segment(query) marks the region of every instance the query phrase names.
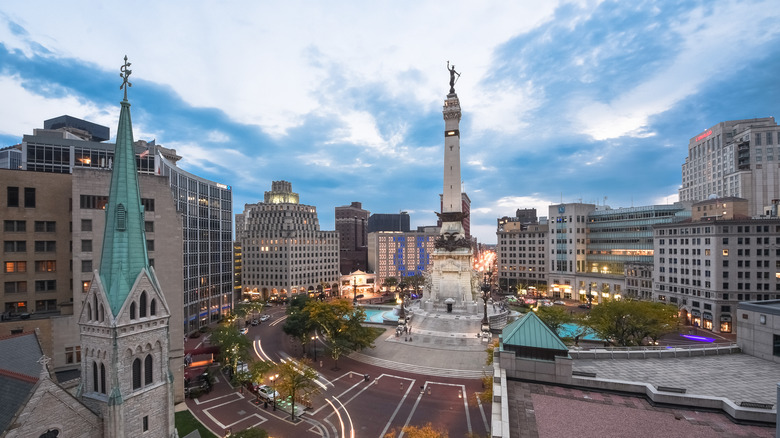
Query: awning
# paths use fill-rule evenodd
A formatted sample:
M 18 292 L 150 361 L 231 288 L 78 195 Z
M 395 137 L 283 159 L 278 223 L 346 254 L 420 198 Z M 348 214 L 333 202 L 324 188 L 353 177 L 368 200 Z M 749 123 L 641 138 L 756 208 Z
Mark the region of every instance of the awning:
M 695 310 L 691 310 L 691 315 L 697 317 L 701 317 L 701 312 L 697 310 L 693 309 Z
M 721 319 L 720 317 L 721 322 L 731 322 L 732 320 L 730 315 L 721 315 Z
M 703 318 L 706 320 L 712 320 L 712 314 L 706 312 L 703 314 Z

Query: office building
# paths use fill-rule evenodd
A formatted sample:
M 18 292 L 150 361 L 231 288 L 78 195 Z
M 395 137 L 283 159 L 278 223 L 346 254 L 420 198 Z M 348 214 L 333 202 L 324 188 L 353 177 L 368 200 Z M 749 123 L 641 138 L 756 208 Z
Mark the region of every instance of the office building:
M 439 234 L 439 229 L 435 227 L 429 227 L 419 231 L 402 232 L 392 231 L 381 231 L 368 234 L 368 268 L 376 274 L 376 284 L 381 287 L 387 277 L 394 277 L 400 281 L 405 277 L 416 275 L 422 275 L 432 263 L 432 256 L 434 249 L 434 243 Z
M 368 220 L 367 233 L 383 231 L 395 231 L 406 232 L 410 231 L 410 217 L 407 212 L 401 212 L 398 214 L 371 214 Z
M 246 204 L 243 213 L 236 215 L 236 233 L 242 249 L 242 279 L 244 291 L 259 292 L 264 299 L 285 299 L 297 294 L 308 293 L 313 294 L 320 285 L 327 284 L 334 290 L 338 289 L 339 274 L 339 237 L 337 231 L 320 231 L 316 207 L 299 203 L 299 194 L 292 192 L 291 183 L 286 181 L 272 181 L 272 190 L 264 193 L 264 202 Z
M 367 230 L 369 215 L 369 211 L 362 209 L 362 204 L 359 202 L 352 202 L 351 205 L 345 206 L 335 207 L 335 222 L 336 230 L 339 234 L 340 242 L 340 274 L 345 275 L 358 270 L 367 271 Z
M 748 211 L 750 216 L 768 215 L 773 199 L 780 199 L 780 139 L 780 129 L 773 117 L 752 119 L 727 121 L 717 124 L 690 139 L 688 147 L 688 154 L 682 167 L 682 185 L 678 192 L 680 201 L 698 202 L 713 197 L 740 197 L 748 200 Z
M 498 287 L 501 292 L 513 294 L 531 287 L 539 288 L 547 285 L 547 247 L 548 225 L 528 224 L 522 226 L 520 221 L 509 221 L 502 223 L 500 219 L 497 234 L 496 257 Z

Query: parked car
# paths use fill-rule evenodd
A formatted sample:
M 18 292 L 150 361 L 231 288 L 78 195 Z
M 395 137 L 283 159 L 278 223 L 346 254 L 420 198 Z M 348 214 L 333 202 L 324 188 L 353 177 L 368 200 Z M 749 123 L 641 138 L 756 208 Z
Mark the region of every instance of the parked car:
M 588 309 L 592 308 L 590 304 L 583 303 L 583 304 L 578 305 L 579 308 Z
M 267 385 L 256 385 L 254 389 L 260 398 L 270 401 L 273 401 L 280 394 L 272 388 Z
M 263 322 L 264 322 L 270 319 L 270 315 L 264 314 L 265 315 L 260 316 L 260 321 Z
M 259 321 L 255 319 L 254 318 L 251 322 L 252 327 L 253 326 L 257 326 L 259 323 Z
M 525 304 L 530 305 L 536 304 L 536 300 L 532 298 L 526 298 L 524 301 Z
M 541 305 L 547 307 L 551 307 L 553 304 L 550 300 L 546 299 L 542 299 L 538 301 L 540 306 Z
M 565 305 L 567 304 L 563 301 L 561 300 L 557 300 L 552 303 L 555 305 Z
M 248 328 L 246 327 L 242 328 L 240 330 L 241 335 L 242 334 L 247 334 L 248 332 Z

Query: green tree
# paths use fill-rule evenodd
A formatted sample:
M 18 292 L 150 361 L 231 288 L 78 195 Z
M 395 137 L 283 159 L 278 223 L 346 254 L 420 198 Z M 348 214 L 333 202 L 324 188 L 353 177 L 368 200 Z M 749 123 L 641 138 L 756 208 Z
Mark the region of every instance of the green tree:
M 561 330 L 564 324 L 572 323 L 574 320 L 573 316 L 567 311 L 565 307 L 559 306 L 540 306 L 537 311 L 537 315 L 542 322 L 549 328 L 559 336 L 561 336 Z
M 250 356 L 248 350 L 251 345 L 251 343 L 247 337 L 241 334 L 238 329 L 232 324 L 225 324 L 219 326 L 212 331 L 210 342 L 220 348 L 220 353 L 223 363 L 230 366 L 233 373 L 235 373 L 239 361 L 247 362 Z
M 413 290 L 415 295 L 419 296 L 419 290 L 424 286 L 425 280 L 424 276 L 420 274 L 416 274 L 406 278 L 406 282 Z
M 260 360 L 257 360 L 252 362 L 249 366 L 249 380 L 254 383 L 258 384 L 264 381 L 265 375 L 269 373 L 273 369 L 275 365 L 273 362 Z
M 383 286 L 384 286 L 389 289 L 388 290 L 395 287 L 399 282 L 397 278 L 392 276 L 390 277 L 386 277 L 383 282 Z
M 335 369 L 338 369 L 338 358 L 346 353 L 373 346 L 374 337 L 371 329 L 362 325 L 366 316 L 365 311 L 361 308 L 353 306 L 349 300 L 342 299 L 329 302 L 309 302 L 305 309 L 311 319 L 311 324 L 321 330 L 326 337 L 331 356 L 335 362 Z
M 285 333 L 298 341 L 301 346 L 301 350 L 304 351 L 305 346 L 309 339 L 309 335 L 313 329 L 313 325 L 308 310 L 304 307 L 298 305 L 301 301 L 296 298 L 293 299 L 287 311 L 288 316 L 283 324 L 282 329 Z M 309 302 L 307 300 L 303 302 Z
M 280 395 L 291 399 L 291 419 L 295 420 L 295 403 L 298 396 L 303 398 L 310 397 L 319 393 L 319 389 L 315 382 L 318 376 L 317 372 L 311 367 L 311 361 L 305 358 L 297 362 L 290 360 L 282 362 L 277 365 L 276 371 L 279 377 L 275 386 Z
M 593 308 L 587 317 L 582 322 L 603 339 L 610 340 L 620 346 L 642 345 L 645 338 L 656 340 L 662 335 L 676 331 L 678 322 L 677 311 L 675 307 L 659 303 L 644 301 L 612 300 L 603 303 Z

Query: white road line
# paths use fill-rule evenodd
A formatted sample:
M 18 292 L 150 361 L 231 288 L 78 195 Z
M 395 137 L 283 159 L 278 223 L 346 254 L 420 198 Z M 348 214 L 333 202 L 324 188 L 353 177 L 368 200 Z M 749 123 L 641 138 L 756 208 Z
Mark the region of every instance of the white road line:
M 425 391 L 425 387 L 428 387 L 428 382 L 425 382 L 423 386 L 422 390 L 419 394 L 406 420 L 399 433 L 398 438 L 403 438 L 404 433 L 402 429 L 408 426 L 412 416 L 415 412 Z
M 414 385 L 415 381 L 414 379 L 406 379 L 411 381 L 411 383 L 407 389 L 406 392 L 399 402 L 396 408 L 379 437 L 384 437 L 388 430 L 392 422 L 399 411 L 401 407 L 404 403 Z
M 485 428 L 485 430 L 490 430 L 490 426 L 486 417 L 486 414 L 483 405 L 479 396 L 476 397 L 479 410 L 480 412 L 482 417 Z
M 225 398 L 229 398 L 227 397 L 233 398 L 238 397 L 238 399 L 240 399 L 245 398 L 241 395 L 236 393 L 230 393 L 225 395 L 217 397 L 202 401 L 197 398 L 192 400 L 198 405 L 204 404 L 208 403 Z M 238 400 L 234 400 L 232 401 L 236 401 Z
M 285 320 L 285 319 L 289 316 L 285 314 L 283 317 L 281 317 L 269 324 L 270 326 L 274 326 L 279 324 Z

